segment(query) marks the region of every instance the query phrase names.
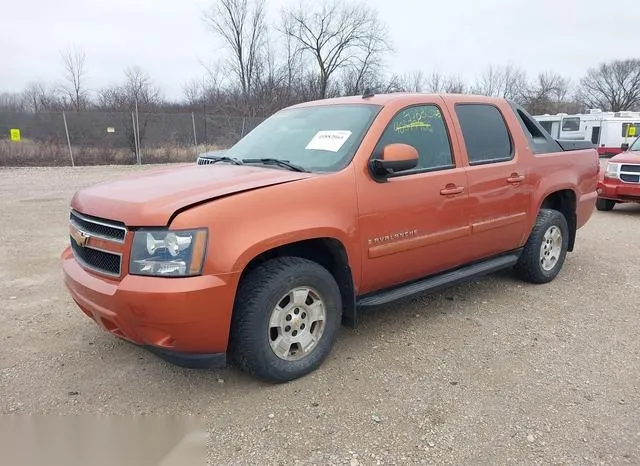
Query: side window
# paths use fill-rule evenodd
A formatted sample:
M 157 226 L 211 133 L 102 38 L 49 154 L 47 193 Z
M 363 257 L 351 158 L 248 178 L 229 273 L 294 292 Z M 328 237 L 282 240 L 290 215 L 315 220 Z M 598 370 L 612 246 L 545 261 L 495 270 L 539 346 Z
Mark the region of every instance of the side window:
M 495 106 L 484 104 L 456 104 L 456 111 L 462 130 L 470 164 L 488 163 L 509 160 L 513 158 L 513 149 L 511 138 L 501 113 Z
M 551 134 L 552 130 L 552 122 L 550 121 L 541 121 L 540 123 L 543 128 L 550 134 Z
M 626 138 L 627 137 L 634 137 L 640 135 L 640 123 L 623 123 L 622 126 L 622 137 Z
M 562 131 L 578 131 L 580 128 L 580 118 L 578 117 L 571 117 L 567 118 L 562 119 Z
M 549 131 L 545 131 L 543 123 L 552 123 L 550 122 L 538 122 L 522 108 L 514 103 L 510 104 L 524 133 L 529 141 L 531 150 L 535 154 L 543 154 L 563 151 L 556 141 L 550 136 Z
M 419 157 L 418 165 L 415 170 L 421 170 L 445 168 L 450 168 L 454 166 L 449 137 L 444 119 L 438 107 L 434 105 L 411 106 L 401 111 L 394 117 L 386 128 L 374 151 L 376 158 L 381 153 L 385 146 L 395 143 L 401 143 L 411 145 L 417 150 Z

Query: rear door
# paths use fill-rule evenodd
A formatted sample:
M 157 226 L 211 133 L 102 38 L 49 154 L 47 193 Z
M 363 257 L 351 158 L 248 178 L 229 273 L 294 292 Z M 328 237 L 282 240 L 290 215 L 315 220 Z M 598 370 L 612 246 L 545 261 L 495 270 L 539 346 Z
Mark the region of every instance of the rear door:
M 520 246 L 526 234 L 528 219 L 527 213 L 533 189 L 533 181 L 527 178 L 528 173 L 522 160 L 528 155 L 517 147 L 529 147 L 521 132 L 518 145 L 504 117 L 508 117 L 512 124 L 519 125 L 511 108 L 506 104 L 462 101 L 454 104 L 454 111 L 457 116 L 464 150 L 469 164 L 467 171 L 469 186 L 469 219 L 471 230 L 471 237 L 468 244 L 476 259 L 486 258 L 499 253 L 512 250 Z
M 363 254 L 361 293 L 366 293 L 438 272 L 464 262 L 467 252 L 465 241 L 471 234 L 466 213 L 468 198 L 468 188 L 465 168 L 456 154 L 459 147 L 457 141 L 450 138 L 452 120 L 448 113 L 443 112 L 444 102 L 435 96 L 432 100 L 399 109 L 384 130 L 370 158 L 376 158 L 387 144 L 401 143 L 413 146 L 420 156 L 417 169 L 396 174 L 385 182 L 376 182 L 365 170 L 359 174 L 358 183 L 359 219 Z

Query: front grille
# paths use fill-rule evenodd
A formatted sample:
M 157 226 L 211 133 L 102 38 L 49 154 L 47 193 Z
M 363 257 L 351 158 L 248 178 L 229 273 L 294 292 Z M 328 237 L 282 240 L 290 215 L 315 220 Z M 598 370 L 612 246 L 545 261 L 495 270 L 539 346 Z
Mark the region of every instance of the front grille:
M 205 165 L 212 164 L 216 163 L 216 160 L 203 157 L 198 157 L 197 161 L 197 165 Z
M 73 238 L 70 237 L 70 243 L 76 259 L 85 267 L 100 273 L 116 276 L 120 276 L 121 270 L 121 257 L 120 255 L 86 247 L 80 247 Z
M 640 165 L 623 165 L 622 164 L 620 172 L 640 173 Z
M 121 253 L 120 249 L 125 241 L 127 230 L 123 223 L 91 216 L 77 212 L 72 210 L 70 214 L 70 224 L 77 230 L 92 238 L 99 238 L 114 243 L 118 243 L 119 247 L 115 251 L 108 251 L 94 248 L 91 241 L 83 247 L 78 245 L 78 243 L 70 236 L 72 250 L 77 261 L 84 267 L 99 273 L 116 277 L 121 276 Z M 106 247 L 110 250 L 113 247 Z
M 70 222 L 79 230 L 104 239 L 120 242 L 124 242 L 126 234 L 126 227 L 122 223 L 90 217 L 73 211 L 70 214 Z
M 636 174 L 625 174 L 621 173 L 620 175 L 620 179 L 625 182 L 630 183 L 640 183 L 640 174 L 634 175 Z

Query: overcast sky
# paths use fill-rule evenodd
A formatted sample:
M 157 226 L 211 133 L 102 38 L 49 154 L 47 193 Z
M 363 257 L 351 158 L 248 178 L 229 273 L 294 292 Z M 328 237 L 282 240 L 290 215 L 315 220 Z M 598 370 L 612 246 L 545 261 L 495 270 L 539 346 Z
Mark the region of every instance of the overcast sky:
M 488 64 L 504 64 L 511 62 L 522 67 L 531 75 L 543 70 L 553 70 L 576 80 L 592 65 L 613 59 L 639 57 L 640 32 L 637 19 L 637 0 L 401 0 L 367 0 L 388 25 L 396 52 L 389 58 L 389 65 L 399 72 L 418 70 L 429 72 L 435 69 L 471 80 Z M 211 0 L 22 0 L 18 1 L 0 0 L 0 41 L 3 56 L 0 66 L 0 91 L 19 92 L 30 80 L 60 81 L 62 73 L 59 51 L 75 43 L 86 50 L 89 86 L 94 89 L 121 81 L 125 66 L 138 65 L 145 69 L 168 98 L 179 99 L 185 82 L 203 75 L 202 62 L 211 62 L 226 52 L 202 21 L 202 12 L 211 5 Z M 266 0 L 273 20 L 278 20 L 280 10 L 290 0 Z

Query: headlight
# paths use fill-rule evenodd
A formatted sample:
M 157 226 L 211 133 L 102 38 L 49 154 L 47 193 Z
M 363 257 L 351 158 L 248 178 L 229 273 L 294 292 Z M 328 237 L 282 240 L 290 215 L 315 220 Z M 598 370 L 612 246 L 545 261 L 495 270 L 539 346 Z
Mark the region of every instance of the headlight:
M 187 230 L 156 230 L 142 229 L 135 232 L 132 248 L 129 271 L 133 275 L 164 276 L 192 276 L 201 274 L 205 255 L 207 239 L 207 229 Z
M 608 162 L 606 166 L 605 175 L 605 177 L 610 178 L 618 178 L 619 169 L 620 165 L 621 164 L 617 163 Z

